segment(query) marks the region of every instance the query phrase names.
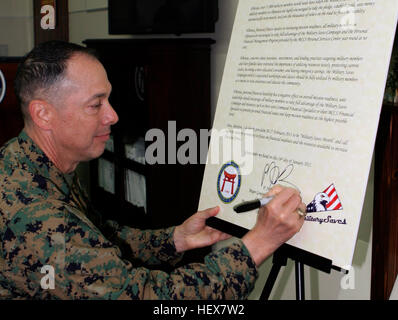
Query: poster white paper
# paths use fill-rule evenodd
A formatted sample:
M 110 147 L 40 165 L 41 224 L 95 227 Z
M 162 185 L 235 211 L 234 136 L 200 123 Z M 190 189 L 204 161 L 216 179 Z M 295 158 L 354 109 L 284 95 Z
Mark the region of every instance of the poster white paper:
M 333 265 L 345 268 L 351 265 L 369 172 L 397 21 L 398 0 L 252 0 L 239 2 L 217 106 L 208 159 L 203 182 L 199 209 L 219 205 L 223 210 L 217 217 L 248 229 L 255 225 L 257 210 L 238 214 L 231 208 L 240 202 L 259 198 L 275 184 L 295 187 L 300 190 L 304 202 L 308 204 L 308 214 L 302 230 L 287 243 L 332 260 Z

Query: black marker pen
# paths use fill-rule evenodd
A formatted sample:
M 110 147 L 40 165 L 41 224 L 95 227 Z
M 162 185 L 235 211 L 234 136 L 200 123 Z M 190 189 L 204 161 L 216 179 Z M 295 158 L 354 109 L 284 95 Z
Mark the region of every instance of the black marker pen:
M 267 197 L 250 201 L 248 201 L 235 205 L 233 208 L 236 213 L 240 213 L 249 211 L 260 208 L 260 207 L 264 206 L 270 202 L 273 198 L 273 196 L 268 196 L 270 197 Z

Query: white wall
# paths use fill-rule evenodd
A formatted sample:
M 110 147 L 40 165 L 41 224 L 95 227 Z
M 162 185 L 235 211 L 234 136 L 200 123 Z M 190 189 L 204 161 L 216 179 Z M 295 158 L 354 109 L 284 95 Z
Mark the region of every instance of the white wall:
M 29 0 L 0 0 L 0 43 L 1 55 L 6 56 L 23 56 L 32 48 L 34 43 L 33 22 L 33 1 Z

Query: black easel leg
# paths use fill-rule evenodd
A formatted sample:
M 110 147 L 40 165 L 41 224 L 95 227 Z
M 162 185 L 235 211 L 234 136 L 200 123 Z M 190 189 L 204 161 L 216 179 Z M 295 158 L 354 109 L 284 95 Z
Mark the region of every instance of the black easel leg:
M 282 266 L 283 265 L 279 264 L 274 263 L 271 269 L 270 273 L 268 277 L 264 288 L 262 293 L 260 297 L 260 300 L 268 300 L 271 292 L 275 283 L 280 270 Z
M 285 253 L 284 252 L 283 247 L 280 248 L 274 252 L 273 257 L 273 264 L 269 275 L 262 293 L 260 297 L 260 300 L 268 300 L 279 273 L 282 266 L 286 266 L 287 264 L 287 257 Z
M 296 261 L 295 264 L 295 269 L 296 289 L 296 300 L 305 300 L 305 296 L 304 277 L 304 265 L 300 262 Z

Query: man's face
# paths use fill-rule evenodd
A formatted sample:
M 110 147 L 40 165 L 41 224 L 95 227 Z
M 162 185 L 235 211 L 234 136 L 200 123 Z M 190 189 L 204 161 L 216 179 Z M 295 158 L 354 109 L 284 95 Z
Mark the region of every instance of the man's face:
M 54 103 L 55 109 L 54 125 L 52 130 L 55 141 L 58 156 L 62 157 L 68 161 L 75 162 L 87 161 L 99 157 L 103 152 L 111 130 L 111 125 L 115 124 L 118 120 L 118 116 L 111 106 L 108 100 L 111 92 L 111 85 L 108 80 L 106 72 L 101 63 L 94 58 L 81 54 L 75 54 L 68 62 L 66 74 L 66 79 L 58 86 L 57 101 Z

